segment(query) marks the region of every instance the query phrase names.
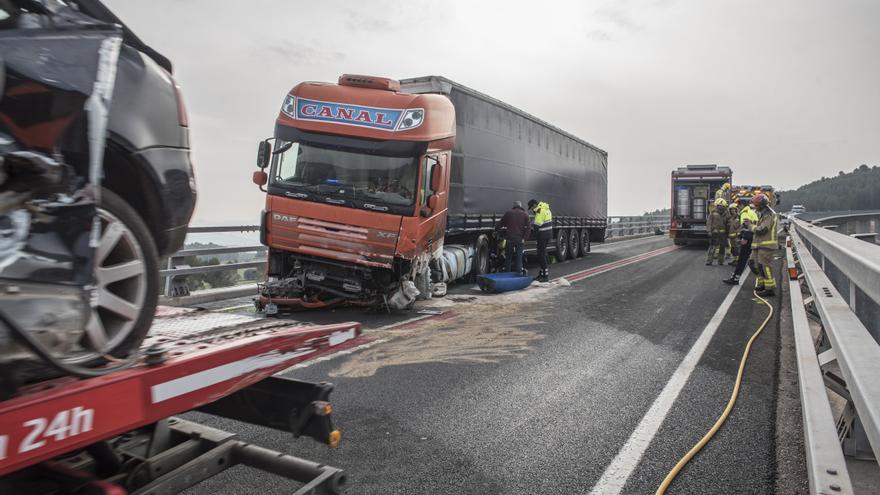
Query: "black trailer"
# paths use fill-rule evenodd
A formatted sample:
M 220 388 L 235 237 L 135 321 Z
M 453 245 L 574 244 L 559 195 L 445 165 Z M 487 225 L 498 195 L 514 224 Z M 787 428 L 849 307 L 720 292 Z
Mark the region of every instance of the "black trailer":
M 440 93 L 451 99 L 456 111 L 456 137 L 451 166 L 449 207 L 445 244 L 462 244 L 475 246 L 478 267 L 485 247 L 491 246 L 491 233 L 496 223 L 517 199 L 524 204 L 533 198 L 550 204 L 554 220 L 554 243 L 551 247 L 559 261 L 581 255 L 590 251 L 590 241 L 604 241 L 607 218 L 607 152 L 540 119 L 501 101 L 442 77 L 428 76 L 401 80 L 401 90 L 410 93 Z M 534 243 L 527 243 L 526 252 L 534 251 Z

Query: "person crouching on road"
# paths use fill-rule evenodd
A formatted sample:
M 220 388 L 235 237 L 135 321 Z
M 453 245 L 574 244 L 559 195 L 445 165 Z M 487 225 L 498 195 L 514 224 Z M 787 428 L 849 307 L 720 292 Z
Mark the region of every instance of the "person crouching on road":
M 548 204 L 542 201 L 540 202 L 535 199 L 531 199 L 528 203 L 528 208 L 534 212 L 534 229 L 536 230 L 537 248 L 537 255 L 541 268 L 537 280 L 545 282 L 549 280 L 549 266 L 546 249 L 552 237 L 553 231 L 552 213 Z
M 727 242 L 728 256 L 724 259 L 729 259 L 728 265 L 735 265 L 738 258 L 740 249 L 739 248 L 738 236 L 740 233 L 740 225 L 738 205 L 734 202 L 729 205 L 728 211 L 729 215 L 727 225 Z
M 763 194 L 757 194 L 752 199 L 752 204 L 757 211 L 759 218 L 754 230 L 750 265 L 757 278 L 755 289 L 757 294 L 762 297 L 775 296 L 776 283 L 772 273 L 773 254 L 778 249 L 777 230 L 778 219 L 775 211 L 770 207 L 768 197 Z
M 727 202 L 723 198 L 719 198 L 714 201 L 715 208 L 711 211 L 708 219 L 707 226 L 709 237 L 709 248 L 708 248 L 706 265 L 711 266 L 716 258 L 719 265 L 723 265 L 727 241 L 727 225 L 728 221 Z
M 739 256 L 733 273 L 731 277 L 723 280 L 723 282 L 732 285 L 738 284 L 741 276 L 748 262 L 752 249 L 753 232 L 752 231 L 752 223 L 750 217 L 745 217 L 738 235 L 738 238 L 734 240 L 738 246 L 738 250 Z
M 496 226 L 496 230 L 502 230 L 506 242 L 505 251 L 504 269 L 506 273 L 512 270 L 520 274 L 523 272 L 523 254 L 524 242 L 527 238 L 531 229 L 529 215 L 524 211 L 521 201 L 515 201 L 512 208 L 506 212 Z

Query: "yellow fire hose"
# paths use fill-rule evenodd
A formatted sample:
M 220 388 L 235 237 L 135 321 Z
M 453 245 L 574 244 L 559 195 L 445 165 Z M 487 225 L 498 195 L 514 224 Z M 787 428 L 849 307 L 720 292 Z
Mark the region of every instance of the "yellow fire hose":
M 753 343 L 764 329 L 772 317 L 774 312 L 772 305 L 767 301 L 759 296 L 753 291 L 754 296 L 769 308 L 769 312 L 767 316 L 748 341 L 741 359 L 734 387 L 730 398 L 724 411 L 709 431 L 681 458 L 664 479 L 656 491 L 654 495 L 663 495 L 675 478 L 688 462 L 694 458 L 701 450 L 713 437 L 727 419 L 735 405 L 740 388 L 746 363 Z

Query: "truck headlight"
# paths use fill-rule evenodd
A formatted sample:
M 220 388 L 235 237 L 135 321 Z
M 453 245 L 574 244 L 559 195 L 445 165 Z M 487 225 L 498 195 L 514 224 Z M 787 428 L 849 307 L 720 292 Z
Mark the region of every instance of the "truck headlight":
M 418 109 L 410 109 L 406 110 L 397 129 L 399 130 L 407 130 L 414 129 L 420 126 L 424 119 L 424 110 L 420 108 Z

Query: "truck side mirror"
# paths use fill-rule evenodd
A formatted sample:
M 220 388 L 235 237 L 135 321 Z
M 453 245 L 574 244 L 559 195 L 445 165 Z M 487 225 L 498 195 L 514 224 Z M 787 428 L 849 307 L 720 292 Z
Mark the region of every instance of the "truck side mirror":
M 439 198 L 437 194 L 433 194 L 428 197 L 427 205 L 432 210 L 430 211 L 434 212 L 438 209 Z
M 437 161 L 433 167 L 431 172 L 430 185 L 431 190 L 437 192 L 441 190 L 443 184 L 443 180 L 445 175 L 445 165 Z
M 269 164 L 271 153 L 271 143 L 267 140 L 265 141 L 261 141 L 258 146 L 257 162 L 257 166 L 261 169 L 265 169 Z

